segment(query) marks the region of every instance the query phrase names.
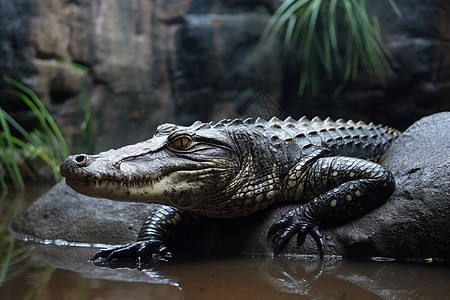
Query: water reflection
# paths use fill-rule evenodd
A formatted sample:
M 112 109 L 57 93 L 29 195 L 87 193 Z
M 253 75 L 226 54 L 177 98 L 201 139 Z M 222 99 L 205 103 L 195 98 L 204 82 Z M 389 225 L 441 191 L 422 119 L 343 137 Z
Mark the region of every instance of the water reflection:
M 16 242 L 15 238 L 9 233 L 9 225 L 13 219 L 25 206 L 27 202 L 29 193 L 21 192 L 17 192 L 8 194 L 7 189 L 0 192 L 0 198 L 0 285 L 15 271 L 10 269 L 11 265 L 21 261 L 26 251 L 24 248 L 15 246 Z M 32 194 L 34 195 L 39 193 L 39 189 Z M 47 186 L 42 192 L 48 189 Z
M 5 264 L 5 258 L 11 238 L 5 231 L 1 241 L 2 269 L 8 269 L 4 283 L 0 288 L 0 299 L 188 299 L 401 299 L 422 298 L 445 299 L 450 293 L 450 269 L 449 265 L 405 263 L 376 258 L 372 261 L 353 261 L 330 258 L 321 261 L 313 257 L 280 257 L 276 258 L 260 257 L 214 258 L 196 257 L 178 258 L 168 263 L 159 263 L 149 270 L 143 272 L 130 268 L 113 269 L 105 267 L 98 267 L 89 262 L 90 258 L 98 249 L 89 247 L 74 247 L 63 243 L 58 245 L 16 241 L 12 248 L 12 253 L 17 253 Z M 12 215 L 24 207 L 24 202 L 17 204 L 18 199 L 10 199 L 0 205 L 2 214 L 10 221 Z
M 124 295 L 125 291 L 132 291 L 134 299 L 148 299 L 148 295 L 164 295 L 164 299 L 337 299 L 393 299 L 426 298 L 444 299 L 450 292 L 450 268 L 445 265 L 431 265 L 411 263 L 356 261 L 346 261 L 327 258 L 323 262 L 305 257 L 301 258 L 242 258 L 203 258 L 197 257 L 179 258 L 167 263 L 159 263 L 149 270 L 142 272 L 135 269 L 124 268 L 112 269 L 105 267 L 98 267 L 90 263 L 89 258 L 98 249 L 36 244 L 26 244 L 29 251 L 27 269 L 23 269 L 21 275 L 0 289 L 0 299 L 20 299 L 6 297 L 5 288 L 23 292 L 23 279 L 34 275 L 34 284 L 24 285 L 30 289 L 42 289 L 37 295 L 65 293 L 69 290 L 76 299 L 81 292 L 91 296 L 83 299 L 93 299 L 95 295 L 108 295 L 108 299 L 123 299 L 114 295 Z M 46 271 L 52 275 L 45 285 L 36 279 L 49 276 Z

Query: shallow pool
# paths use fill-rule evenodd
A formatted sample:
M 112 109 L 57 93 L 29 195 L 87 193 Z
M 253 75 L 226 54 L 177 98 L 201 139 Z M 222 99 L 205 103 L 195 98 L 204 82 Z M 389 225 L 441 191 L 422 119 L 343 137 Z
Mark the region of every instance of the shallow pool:
M 96 252 L 96 248 L 49 245 L 16 241 L 11 245 L 11 236 L 5 231 L 2 238 L 1 260 L 2 282 L 0 289 L 0 299 L 179 299 L 447 299 L 450 295 L 450 265 L 441 263 L 413 263 L 389 261 L 356 261 L 327 258 L 323 261 L 306 257 L 179 257 L 168 263 L 157 263 L 152 269 L 141 272 L 135 269 L 113 269 L 95 266 L 89 262 L 90 257 Z M 47 190 L 45 186 L 29 188 L 26 194 L 9 193 L 1 203 L 2 223 L 8 222 L 18 210 Z

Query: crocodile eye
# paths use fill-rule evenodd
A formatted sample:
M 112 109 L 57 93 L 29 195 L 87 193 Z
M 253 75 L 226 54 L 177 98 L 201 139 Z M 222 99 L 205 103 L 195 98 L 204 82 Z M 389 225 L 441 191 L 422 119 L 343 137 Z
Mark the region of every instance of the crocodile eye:
M 169 147 L 178 150 L 180 150 L 188 148 L 192 143 L 192 139 L 190 136 L 186 135 L 181 135 L 183 136 L 179 136 L 169 141 Z

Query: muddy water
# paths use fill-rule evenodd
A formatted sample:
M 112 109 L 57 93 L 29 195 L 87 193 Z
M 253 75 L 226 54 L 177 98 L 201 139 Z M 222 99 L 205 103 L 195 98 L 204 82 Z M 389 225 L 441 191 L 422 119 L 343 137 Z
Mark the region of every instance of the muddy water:
M 322 262 L 312 258 L 223 257 L 217 258 L 193 257 L 178 258 L 168 263 L 157 264 L 152 269 L 141 272 L 134 269 L 113 269 L 98 267 L 91 264 L 89 260 L 96 248 L 47 245 L 32 243 L 24 243 L 15 241 L 10 261 L 4 259 L 6 255 L 5 243 L 1 243 L 1 270 L 7 267 L 6 277 L 0 289 L 0 299 L 173 299 L 446 299 L 450 297 L 450 266 L 445 264 L 429 263 L 412 263 L 385 261 L 353 261 L 327 258 Z M 0 221 L 9 219 L 26 201 L 25 197 L 34 198 L 43 192 L 41 188 L 23 196 L 22 200 L 10 193 L 7 199 L 2 202 Z M 8 236 L 1 236 L 2 240 L 7 240 Z

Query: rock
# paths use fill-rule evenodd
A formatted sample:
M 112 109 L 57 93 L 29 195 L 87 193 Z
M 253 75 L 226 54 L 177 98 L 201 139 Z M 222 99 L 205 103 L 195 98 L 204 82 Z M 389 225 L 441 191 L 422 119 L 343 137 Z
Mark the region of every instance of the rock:
M 40 239 L 60 239 L 73 242 L 102 243 L 108 244 L 125 243 L 137 238 L 137 234 L 143 222 L 150 213 L 155 210 L 156 206 L 152 204 L 136 203 L 115 202 L 105 199 L 88 197 L 78 193 L 68 187 L 62 180 L 36 201 L 15 220 L 11 227 L 13 231 Z
M 2 27 L 0 34 L 0 47 L 5 53 L 0 56 L 0 68 L 7 75 L 30 86 L 54 115 L 64 134 L 75 152 L 84 152 L 88 150 L 76 148 L 85 133 L 72 130 L 79 127 L 83 118 L 81 80 L 86 84 L 92 107 L 93 124 L 97 151 L 137 142 L 151 136 L 157 126 L 162 122 L 192 123 L 198 119 L 209 120 L 237 115 L 240 106 L 257 95 L 260 90 L 264 90 L 275 99 L 280 99 L 283 76 L 282 72 L 281 47 L 275 44 L 272 48 L 261 47 L 260 37 L 277 1 L 217 1 L 209 3 L 204 1 L 128 1 L 119 3 L 106 1 L 62 1 L 58 0 L 20 1 L 13 6 L 6 0 L 0 0 L 0 23 Z M 80 77 L 70 66 L 55 65 L 54 58 L 85 65 L 89 70 L 88 75 Z M 17 98 L 5 95 L 8 101 L 1 106 L 20 121 L 22 107 L 17 107 Z M 66 118 L 67 110 L 77 117 Z M 1 98 L 5 94 L 0 87 Z
M 299 117 L 303 115 L 339 118 L 352 118 L 384 123 L 402 129 L 424 115 L 449 109 L 449 25 L 450 7 L 446 1 L 396 0 L 404 16 L 397 18 L 388 1 L 369 1 L 370 9 L 378 17 L 383 38 L 392 53 L 393 73 L 388 75 L 385 86 L 363 74 L 337 97 L 332 93 L 342 78 L 323 76 L 322 91 L 318 96 L 297 97 L 299 74 L 302 68 L 295 56 L 278 44 L 263 48 L 260 38 L 265 25 L 280 2 L 275 0 L 255 1 L 220 0 L 216 1 L 123 1 L 119 2 L 78 0 L 74 1 L 48 0 L 35 1 L 19 0 L 0 0 L 0 70 L 5 74 L 31 87 L 49 108 L 74 152 L 85 152 L 83 132 L 79 130 L 84 114 L 80 100 L 85 93 L 80 87 L 80 75 L 68 66 L 54 65 L 53 57 L 86 66 L 91 72 L 82 78 L 87 87 L 92 109 L 95 152 L 139 141 L 151 135 L 159 123 L 168 122 L 189 124 L 199 119 L 205 121 L 238 116 L 240 108 L 254 99 L 262 89 L 289 114 Z M 4 82 L 0 81 L 1 106 L 21 123 L 32 129 L 36 124 L 35 119 L 24 113 L 27 109 L 15 97 L 4 92 Z
M 0 0 L 0 28 L 3 28 L 0 32 L 0 56 L 0 68 L 2 72 L 1 76 L 6 75 L 16 78 L 20 78 L 22 82 L 27 84 L 31 83 L 30 78 L 31 74 L 29 46 L 29 40 L 30 12 L 31 8 L 30 1 L 26 0 L 18 0 L 13 2 L 6 0 Z M 7 94 L 1 91 L 2 99 Z M 0 79 L 0 88 L 3 88 L 3 83 Z M 4 104 L 2 100 L 2 108 Z
M 450 259 L 450 239 L 448 235 L 450 228 L 450 192 L 448 183 L 450 179 L 450 112 L 444 112 L 421 119 L 404 132 L 383 157 L 382 163 L 390 168 L 396 177 L 397 185 L 396 191 L 383 206 L 356 220 L 338 227 L 323 230 L 326 254 L 348 257 L 384 257 L 404 259 L 423 259 L 427 258 Z M 140 227 L 147 216 L 159 206 L 153 204 L 114 202 L 109 200 L 88 197 L 77 193 L 66 186 L 64 182 L 60 182 L 46 194 L 36 201 L 14 221 L 12 228 L 15 232 L 44 239 L 58 239 L 81 242 L 115 244 L 125 243 L 135 240 Z M 266 237 L 268 228 L 294 205 L 267 210 L 249 217 L 230 220 L 212 220 L 208 226 L 201 226 L 194 232 L 180 238 L 177 247 L 188 247 L 195 252 L 206 253 L 232 253 L 256 255 L 272 255 L 271 245 Z M 283 254 L 317 254 L 317 246 L 309 235 L 303 248 L 298 248 L 293 239 Z

